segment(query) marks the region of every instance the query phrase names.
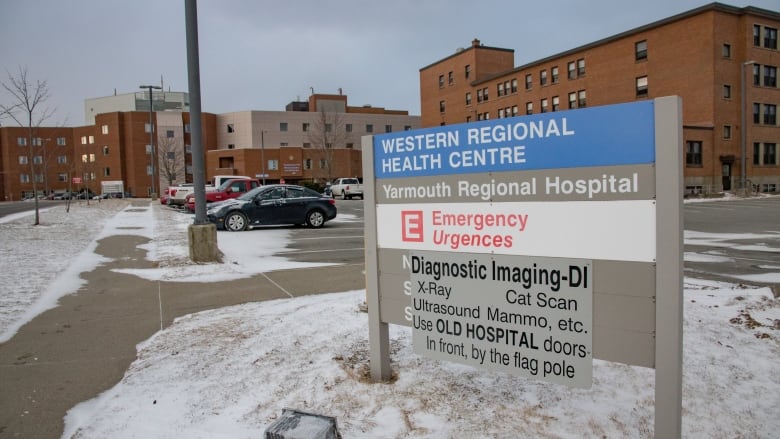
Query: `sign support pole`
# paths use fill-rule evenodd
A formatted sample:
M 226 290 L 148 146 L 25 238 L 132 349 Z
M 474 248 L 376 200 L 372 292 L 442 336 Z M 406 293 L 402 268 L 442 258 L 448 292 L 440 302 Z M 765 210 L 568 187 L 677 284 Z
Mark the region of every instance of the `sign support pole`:
M 370 370 L 372 382 L 388 381 L 392 375 L 390 364 L 389 333 L 389 324 L 381 321 L 379 294 L 378 252 L 375 246 L 365 245 L 366 294 L 369 322 Z M 362 141 L 362 160 L 364 184 L 364 205 L 369 207 L 364 212 L 365 243 L 377 243 L 377 233 L 375 187 L 373 136 L 363 136 Z
M 655 384 L 655 414 L 654 437 L 659 438 L 681 439 L 682 419 L 683 302 L 683 262 L 682 258 L 683 228 L 682 190 L 683 186 L 682 155 L 682 106 L 679 96 L 655 99 L 656 196 L 656 299 Z

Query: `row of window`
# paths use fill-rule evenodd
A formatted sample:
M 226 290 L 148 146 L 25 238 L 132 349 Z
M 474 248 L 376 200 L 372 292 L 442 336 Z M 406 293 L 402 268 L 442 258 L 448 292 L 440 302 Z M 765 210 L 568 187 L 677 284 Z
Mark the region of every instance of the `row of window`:
M 82 174 L 82 180 L 85 181 L 95 180 L 96 176 L 94 172 L 86 172 Z M 57 182 L 69 182 L 68 173 L 57 173 Z M 31 176 L 28 174 L 20 174 L 20 183 L 31 183 Z M 44 183 L 45 181 L 44 174 L 35 174 L 34 177 L 36 183 Z M 102 173 L 104 177 L 110 177 L 110 168 L 107 167 L 103 169 Z
M 289 124 L 286 122 L 279 122 L 279 132 L 289 132 Z M 304 132 L 309 132 L 312 124 L 303 122 L 300 129 Z M 374 124 L 365 124 L 365 133 L 374 133 Z M 349 123 L 344 125 L 345 132 L 349 133 L 354 132 L 353 124 Z M 333 132 L 333 124 L 327 122 L 324 127 L 325 132 Z M 227 124 L 227 133 L 236 133 L 234 124 Z M 393 126 L 389 124 L 384 127 L 385 133 L 389 133 L 393 132 Z M 408 131 L 413 128 L 409 125 L 404 125 L 404 131 Z
M 773 104 L 757 103 L 753 103 L 753 123 L 773 126 L 777 125 L 777 105 Z
M 32 140 L 32 146 L 44 146 L 44 142 L 48 143 L 52 139 L 45 139 L 38 137 L 34 137 Z M 17 137 L 17 146 L 27 146 L 27 137 Z M 56 137 L 56 144 L 59 146 L 65 146 L 67 145 L 65 137 Z
M 757 166 L 774 166 L 778 165 L 777 156 L 777 143 L 765 143 L 755 142 L 753 145 L 753 164 Z
M 778 166 L 777 143 L 755 142 L 753 145 L 753 165 L 760 166 Z M 702 166 L 702 141 L 686 141 L 686 166 L 697 167 Z
M 756 47 L 761 47 L 776 50 L 778 49 L 777 32 L 777 28 L 774 28 L 757 24 L 753 25 L 753 45 Z
M 575 92 L 568 93 L 568 109 L 582 108 L 587 106 L 586 93 L 585 89 Z M 545 113 L 549 111 L 560 111 L 560 100 L 559 96 L 554 96 L 550 101 L 546 98 L 541 99 L 540 104 L 541 113 Z M 518 106 L 514 106 L 498 109 L 498 118 L 513 117 L 518 116 Z M 534 113 L 533 102 L 526 102 L 525 114 L 530 115 Z M 477 120 L 486 120 L 490 119 L 490 112 L 477 113 Z M 441 113 L 444 113 L 446 109 L 445 101 L 441 100 L 439 104 Z M 466 93 L 466 98 L 467 106 L 470 101 L 470 93 Z M 471 121 L 470 117 L 467 117 L 467 122 Z M 552 107 L 548 106 L 552 101 Z

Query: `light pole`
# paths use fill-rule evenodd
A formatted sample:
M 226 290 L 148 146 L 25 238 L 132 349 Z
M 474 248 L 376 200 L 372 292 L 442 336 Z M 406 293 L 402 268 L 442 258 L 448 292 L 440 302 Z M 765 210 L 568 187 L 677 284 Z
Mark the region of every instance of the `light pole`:
M 746 177 L 746 143 L 747 133 L 746 110 L 745 111 L 746 103 L 746 80 L 745 69 L 747 66 L 755 64 L 755 61 L 751 60 L 741 64 L 740 68 L 741 88 L 740 92 L 741 96 L 741 145 L 741 166 L 740 185 L 742 190 L 745 191 L 747 182 Z
M 264 151 L 264 130 L 261 130 L 261 167 L 262 185 L 266 185 L 266 172 L 265 168 Z
M 161 90 L 162 86 L 148 85 L 141 85 L 140 89 L 148 89 L 149 97 L 149 119 L 151 158 L 151 194 L 152 198 L 155 198 L 155 165 L 156 157 L 154 143 L 154 136 L 153 113 L 153 101 L 152 90 Z

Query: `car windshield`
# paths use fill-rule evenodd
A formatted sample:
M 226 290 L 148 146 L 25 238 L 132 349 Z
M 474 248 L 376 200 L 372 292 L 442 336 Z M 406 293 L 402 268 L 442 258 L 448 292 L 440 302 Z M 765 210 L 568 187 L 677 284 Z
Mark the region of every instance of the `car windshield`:
M 225 191 L 227 187 L 229 187 L 231 183 L 231 180 L 227 180 L 221 184 L 218 188 L 218 191 L 222 191 L 221 192 Z
M 267 186 L 259 186 L 245 193 L 237 198 L 238 199 L 244 201 L 250 201 L 259 193 L 268 188 Z

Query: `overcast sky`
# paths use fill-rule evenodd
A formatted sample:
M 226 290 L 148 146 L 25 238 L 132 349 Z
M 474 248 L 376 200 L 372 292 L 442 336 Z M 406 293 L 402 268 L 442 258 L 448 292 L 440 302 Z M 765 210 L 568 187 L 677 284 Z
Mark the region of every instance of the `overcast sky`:
M 202 111 L 217 113 L 248 110 L 282 110 L 290 101 L 307 99 L 313 87 L 314 93 L 337 93 L 340 87 L 353 106 L 369 105 L 420 113 L 419 69 L 452 54 L 459 47 L 468 47 L 475 37 L 487 46 L 513 49 L 518 66 L 707 4 L 704 0 L 663 0 L 636 2 L 621 0 L 569 0 L 536 2 L 516 1 L 415 0 L 377 1 L 355 0 L 332 1 L 310 0 L 202 0 L 198 2 Z M 27 67 L 31 79 L 48 80 L 51 96 L 46 104 L 57 109 L 49 125 L 84 125 L 84 99 L 137 91 L 140 84 L 160 84 L 162 78 L 165 89 L 188 92 L 184 0 L 143 0 L 121 1 L 91 0 L 0 0 L 0 78 L 7 83 L 9 73 L 17 75 L 20 67 Z M 726 4 L 779 10 L 777 0 L 733 1 Z M 8 104 L 5 93 L 0 96 Z

